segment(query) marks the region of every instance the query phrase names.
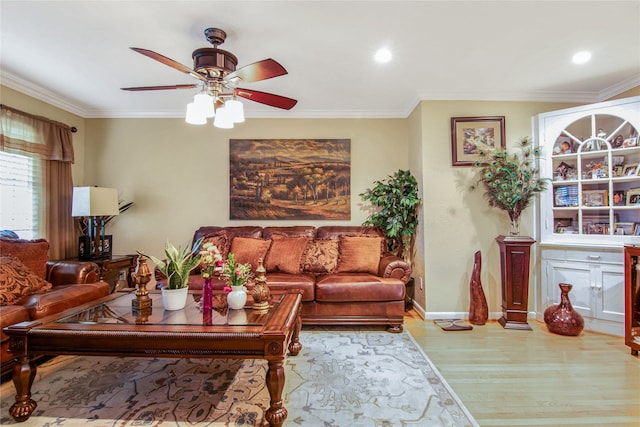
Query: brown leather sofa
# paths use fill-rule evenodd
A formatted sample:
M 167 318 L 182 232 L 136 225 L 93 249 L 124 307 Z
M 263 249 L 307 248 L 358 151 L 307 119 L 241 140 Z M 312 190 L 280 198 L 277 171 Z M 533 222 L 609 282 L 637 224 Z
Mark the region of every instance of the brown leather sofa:
M 109 294 L 109 283 L 99 281 L 99 268 L 97 264 L 90 262 L 56 261 L 48 261 L 49 244 L 45 239 L 29 240 L 15 239 L 0 237 L 0 298 L 9 304 L 0 306 L 0 328 L 26 321 L 32 321 L 91 301 Z M 0 351 L 2 377 L 11 371 L 13 364 L 13 356 L 8 352 L 9 338 L 1 332 Z M 23 278 L 41 283 L 42 279 L 51 284 L 50 289 L 39 290 L 34 293 L 21 285 L 16 286 L 15 273 Z M 23 295 L 17 298 L 16 291 L 18 287 Z M 19 270 L 13 270 L 14 263 L 19 265 Z
M 255 270 L 258 258 L 263 258 L 269 288 L 274 290 L 297 288 L 303 290 L 302 320 L 304 325 L 386 325 L 389 332 L 401 332 L 403 328 L 405 285 L 410 278 L 411 268 L 404 260 L 385 252 L 386 245 L 383 232 L 374 227 L 351 226 L 284 226 L 280 227 L 238 226 L 223 227 L 213 226 L 202 226 L 194 233 L 193 242 L 201 238 L 217 245 L 225 257 L 231 251 L 239 262 L 251 262 Z M 195 269 L 188 284 L 191 289 L 202 289 L 202 280 L 199 269 Z M 156 270 L 157 287 L 161 287 L 167 282 L 160 272 Z M 222 289 L 225 283 L 217 278 L 213 280 L 214 289 Z

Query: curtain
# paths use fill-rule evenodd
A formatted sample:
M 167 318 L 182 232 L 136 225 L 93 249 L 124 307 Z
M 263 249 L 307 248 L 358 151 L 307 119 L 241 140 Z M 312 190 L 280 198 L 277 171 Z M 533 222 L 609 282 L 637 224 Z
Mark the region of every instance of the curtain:
M 43 164 L 42 177 L 39 193 L 40 232 L 50 243 L 49 259 L 63 259 L 75 257 L 77 244 L 73 220 L 71 213 L 73 186 L 71 168 L 74 158 L 71 128 L 64 124 L 14 109 L 0 104 L 0 151 L 12 153 L 41 159 Z

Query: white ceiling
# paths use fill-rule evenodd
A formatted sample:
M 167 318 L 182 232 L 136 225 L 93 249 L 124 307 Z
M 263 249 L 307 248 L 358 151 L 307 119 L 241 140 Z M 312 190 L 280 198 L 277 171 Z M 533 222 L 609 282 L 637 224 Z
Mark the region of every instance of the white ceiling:
M 217 27 L 227 31 L 227 41 L 220 47 L 237 55 L 240 67 L 269 57 L 277 60 L 289 71 L 288 75 L 242 86 L 299 99 L 298 105 L 288 112 L 244 100 L 247 117 L 406 117 L 420 100 L 519 100 L 573 102 L 597 102 L 640 84 L 640 1 L 180 1 L 22 1 L 2 0 L 0 4 L 1 26 L 0 83 L 84 117 L 181 117 L 196 91 L 186 90 L 143 92 L 124 92 L 121 87 L 195 83 L 193 78 L 127 49 L 134 46 L 149 49 L 192 67 L 191 51 L 210 46 L 203 35 L 204 28 Z M 373 62 L 373 53 L 383 45 L 393 51 L 393 61 L 382 66 Z M 578 66 L 571 63 L 571 55 L 584 48 L 594 54 L 589 64 Z

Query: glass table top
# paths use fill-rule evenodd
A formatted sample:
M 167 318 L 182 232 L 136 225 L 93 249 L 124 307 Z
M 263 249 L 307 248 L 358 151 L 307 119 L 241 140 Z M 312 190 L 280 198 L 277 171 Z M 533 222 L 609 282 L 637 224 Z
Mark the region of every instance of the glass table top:
M 201 326 L 205 325 L 242 326 L 263 326 L 269 318 L 272 309 L 267 314 L 259 314 L 250 307 L 243 309 L 215 308 L 211 310 L 203 310 L 200 304 L 201 293 L 190 293 L 184 309 L 170 311 L 163 308 L 161 293 L 149 293 L 152 303 L 151 309 L 136 310 L 132 306 L 132 301 L 136 299 L 135 293 L 128 293 L 69 316 L 64 317 L 54 322 L 61 324 L 118 324 L 173 325 L 177 326 L 182 325 Z M 282 301 L 283 294 L 272 294 L 270 304 L 272 308 Z M 223 300 L 226 300 L 226 294 L 214 294 L 214 308 Z

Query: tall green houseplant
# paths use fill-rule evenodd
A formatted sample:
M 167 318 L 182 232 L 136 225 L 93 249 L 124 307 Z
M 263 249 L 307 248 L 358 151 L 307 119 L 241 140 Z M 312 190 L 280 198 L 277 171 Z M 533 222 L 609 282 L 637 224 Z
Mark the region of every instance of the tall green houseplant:
M 375 226 L 383 230 L 386 236 L 388 245 L 388 251 L 402 258 L 411 264 L 415 239 L 415 235 L 419 220 L 418 215 L 418 209 L 422 201 L 418 195 L 418 182 L 409 170 L 399 170 L 392 175 L 388 176 L 386 180 L 374 182 L 374 187 L 360 194 L 361 198 L 379 209 L 368 217 L 363 225 Z

